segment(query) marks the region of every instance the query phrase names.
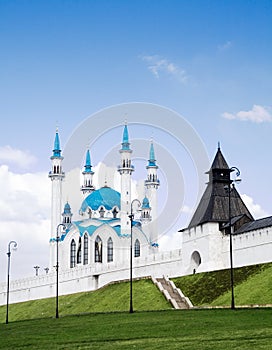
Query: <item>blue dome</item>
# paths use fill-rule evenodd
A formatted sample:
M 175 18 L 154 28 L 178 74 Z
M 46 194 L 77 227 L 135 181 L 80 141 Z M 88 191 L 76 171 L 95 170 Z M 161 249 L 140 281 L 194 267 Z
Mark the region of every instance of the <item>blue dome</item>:
M 88 207 L 92 209 L 93 210 L 98 210 L 99 207 L 102 206 L 107 210 L 113 209 L 116 205 L 119 209 L 120 207 L 120 193 L 116 191 L 109 187 L 103 187 L 98 190 L 96 190 L 86 197 L 81 206 L 81 212 L 85 212 Z

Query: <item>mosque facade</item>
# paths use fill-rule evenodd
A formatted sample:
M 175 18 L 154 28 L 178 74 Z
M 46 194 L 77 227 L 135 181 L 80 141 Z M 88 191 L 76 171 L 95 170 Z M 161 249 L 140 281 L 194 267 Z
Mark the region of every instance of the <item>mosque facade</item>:
M 151 142 L 146 169 L 145 192 L 145 198 L 131 200 L 131 188 L 132 174 L 135 170 L 131 159 L 132 151 L 129 140 L 128 126 L 124 125 L 121 147 L 119 151 L 120 157 L 120 162 L 116 170 L 120 174 L 121 192 L 117 191 L 106 184 L 102 187 L 96 189 L 93 179 L 94 174 L 91 163 L 90 150 L 87 150 L 85 165 L 82 173 L 83 179 L 81 189 L 83 201 L 78 209 L 80 220 L 74 221 L 71 207 L 67 200 L 63 208 L 62 197 L 62 186 L 65 176 L 62 165 L 63 158 L 61 154 L 59 135 L 56 131 L 53 153 L 51 157 L 52 166 L 49 175 L 52 187 L 50 255 L 49 269 L 52 270 L 56 264 L 56 250 L 58 244 L 58 259 L 60 269 L 65 270 L 87 265 L 92 265 L 94 270 L 104 264 L 109 266 L 115 262 L 126 265 L 130 258 L 130 249 L 133 249 L 133 259 L 142 258 L 154 253 L 158 250 L 158 233 L 155 225 L 157 209 L 157 192 L 160 185 L 157 172 L 159 167 L 156 162 L 153 142 Z

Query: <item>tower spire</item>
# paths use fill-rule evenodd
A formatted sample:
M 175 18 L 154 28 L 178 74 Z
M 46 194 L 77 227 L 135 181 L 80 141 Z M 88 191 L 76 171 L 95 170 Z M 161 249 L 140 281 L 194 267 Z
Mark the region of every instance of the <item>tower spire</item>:
M 56 132 L 55 136 L 54 145 L 53 154 L 51 158 L 52 160 L 52 157 L 61 157 L 60 141 L 59 138 L 58 128 L 56 128 Z
M 84 177 L 84 183 L 82 187 L 81 188 L 81 192 L 82 190 L 83 194 L 88 194 L 94 191 L 95 189 L 95 187 L 93 185 L 93 177 L 94 173 L 92 170 L 91 160 L 89 148 L 86 153 L 86 159 L 84 167 L 85 168 L 83 172 L 82 173 Z
M 146 196 L 148 199 L 151 206 L 152 216 L 152 220 L 150 224 L 150 242 L 153 247 L 157 245 L 158 236 L 157 213 L 157 190 L 160 184 L 157 173 L 158 167 L 156 163 L 154 147 L 152 139 L 151 141 L 149 155 L 148 165 L 146 166 L 147 172 L 147 179 L 145 180 Z

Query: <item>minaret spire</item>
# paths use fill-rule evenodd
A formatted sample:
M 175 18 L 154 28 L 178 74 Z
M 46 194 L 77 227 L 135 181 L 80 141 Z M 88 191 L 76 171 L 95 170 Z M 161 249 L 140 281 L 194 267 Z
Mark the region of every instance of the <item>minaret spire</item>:
M 153 140 L 151 140 L 149 155 L 148 165 L 146 166 L 147 172 L 147 180 L 145 180 L 146 193 L 146 197 L 148 198 L 151 208 L 152 214 L 152 220 L 150 224 L 150 241 L 152 246 L 157 246 L 158 235 L 157 222 L 157 190 L 160 184 L 157 173 L 158 167 L 156 163 L 154 147 Z
M 91 160 L 89 148 L 86 153 L 86 159 L 84 168 L 85 168 L 83 172 L 82 173 L 84 177 L 84 183 L 82 187 L 81 188 L 81 192 L 82 190 L 83 194 L 88 194 L 94 191 L 95 189 L 95 187 L 93 185 L 93 177 L 94 173 L 92 170 Z

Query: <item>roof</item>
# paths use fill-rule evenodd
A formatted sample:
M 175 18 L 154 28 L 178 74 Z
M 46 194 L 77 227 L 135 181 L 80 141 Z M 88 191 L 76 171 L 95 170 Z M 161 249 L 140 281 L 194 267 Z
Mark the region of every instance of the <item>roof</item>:
M 209 181 L 202 197 L 194 214 L 188 227 L 189 228 L 208 222 L 219 222 L 224 223 L 229 220 L 229 193 L 228 188 L 231 183 L 230 174 L 231 170 L 222 154 L 220 148 L 218 148 L 216 155 L 209 171 Z M 241 198 L 234 185 L 230 193 L 231 213 L 231 217 L 236 217 L 242 215 L 246 215 L 250 220 L 254 220 L 251 214 Z
M 150 205 L 149 201 L 147 197 L 145 197 L 142 202 L 142 208 L 145 209 L 150 209 Z
M 272 216 L 268 216 L 270 217 L 267 217 L 255 220 L 245 224 L 238 230 L 233 233 L 235 234 L 239 234 L 255 230 L 257 230 L 272 226 Z
M 86 155 L 86 160 L 84 168 L 85 167 L 84 173 L 89 173 L 93 174 L 91 162 L 90 152 L 91 151 L 87 150 Z
M 55 138 L 54 142 L 54 146 L 53 155 L 52 157 L 57 157 L 57 158 L 61 157 L 60 141 L 59 138 L 58 130 L 56 130 Z
M 153 142 L 151 142 L 149 155 L 149 159 L 148 166 L 154 167 L 155 166 L 156 168 L 156 162 L 154 148 Z
M 106 186 L 94 191 L 86 197 L 84 201 L 82 203 L 80 211 L 84 212 L 89 208 L 93 210 L 98 210 L 102 205 L 106 210 L 110 210 L 116 207 L 120 208 L 120 193 L 116 191 L 109 187 Z
M 127 125 L 125 125 L 124 128 L 123 133 L 122 146 L 122 150 L 130 150 L 130 147 L 129 138 Z
M 211 169 L 229 169 L 229 167 L 221 151 L 220 147 L 218 147 L 217 152 L 215 156 L 214 160 L 211 166 Z

